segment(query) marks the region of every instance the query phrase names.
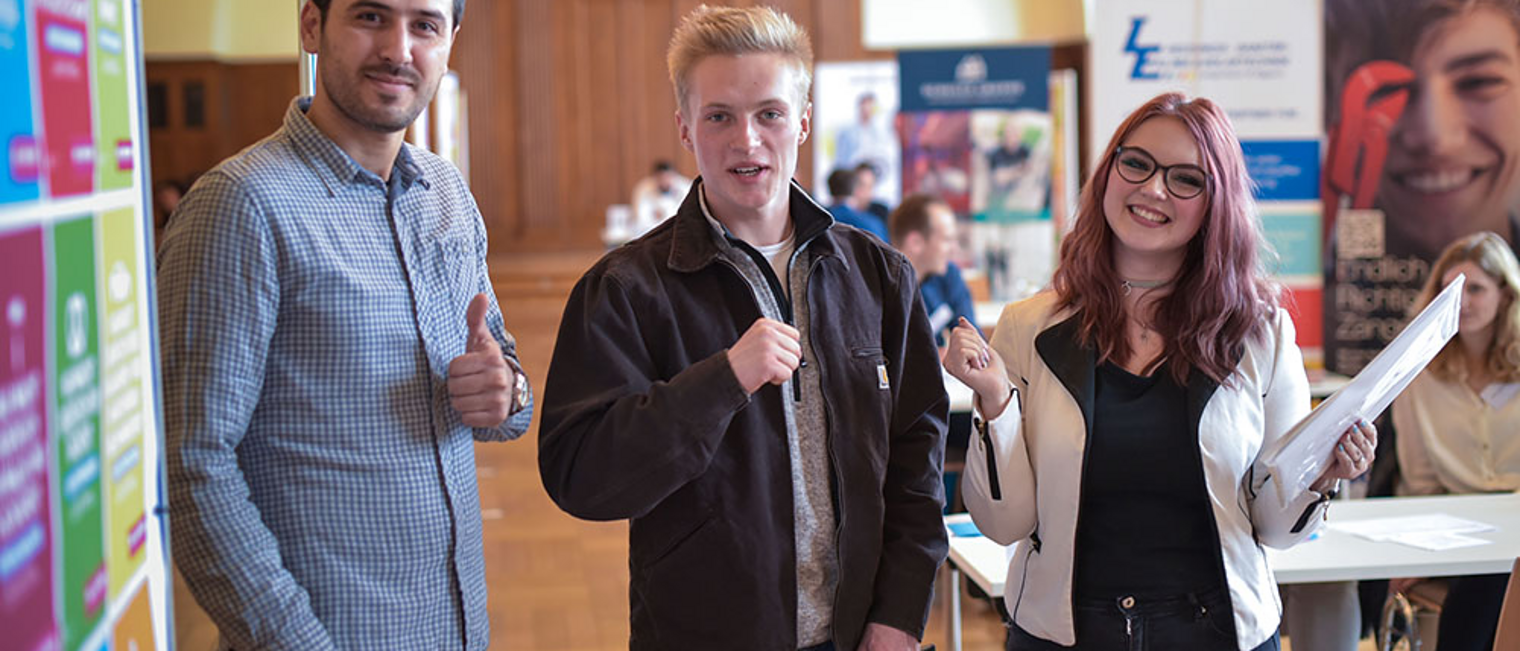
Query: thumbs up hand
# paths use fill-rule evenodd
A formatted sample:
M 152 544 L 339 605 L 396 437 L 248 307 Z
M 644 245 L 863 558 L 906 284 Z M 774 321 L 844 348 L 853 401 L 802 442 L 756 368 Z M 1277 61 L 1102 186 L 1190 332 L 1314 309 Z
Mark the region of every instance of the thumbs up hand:
M 468 328 L 466 352 L 452 360 L 449 366 L 447 385 L 451 405 L 461 415 L 463 424 L 475 428 L 493 428 L 502 424 L 511 413 L 511 407 L 515 402 L 517 372 L 509 367 L 496 340 L 485 323 L 490 301 L 484 293 L 475 295 L 468 308 L 466 318 Z

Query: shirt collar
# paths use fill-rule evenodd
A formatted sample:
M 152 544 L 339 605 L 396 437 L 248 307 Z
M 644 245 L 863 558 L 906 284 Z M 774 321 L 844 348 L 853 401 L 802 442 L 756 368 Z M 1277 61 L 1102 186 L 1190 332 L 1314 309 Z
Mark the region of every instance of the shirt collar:
M 376 175 L 362 166 L 311 122 L 307 114 L 312 102 L 312 97 L 298 97 L 291 103 L 284 120 L 284 126 L 296 151 L 310 161 L 320 170 L 326 170 L 330 190 L 335 190 L 336 186 L 366 183 L 388 185 Z M 392 179 L 398 190 L 405 192 L 414 183 L 421 183 L 425 188 L 429 186 L 420 166 L 416 162 L 408 144 L 403 143 L 394 162 Z

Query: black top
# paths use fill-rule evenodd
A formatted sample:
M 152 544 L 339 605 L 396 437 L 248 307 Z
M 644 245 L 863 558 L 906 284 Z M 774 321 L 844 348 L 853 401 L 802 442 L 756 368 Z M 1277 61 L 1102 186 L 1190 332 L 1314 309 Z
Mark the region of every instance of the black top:
M 1220 544 L 1214 529 L 1204 478 L 1197 433 L 1187 421 L 1187 387 L 1178 384 L 1164 368 L 1150 377 L 1138 377 L 1110 362 L 1096 368 L 1092 431 L 1084 464 L 1075 563 L 1076 590 L 1078 598 L 1107 598 L 1128 595 L 1176 595 L 1220 586 L 1222 566 Z

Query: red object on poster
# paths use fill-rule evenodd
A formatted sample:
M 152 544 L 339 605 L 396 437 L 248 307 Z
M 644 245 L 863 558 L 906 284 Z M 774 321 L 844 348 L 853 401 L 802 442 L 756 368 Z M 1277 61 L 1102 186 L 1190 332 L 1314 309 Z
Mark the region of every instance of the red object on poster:
M 1302 348 L 1319 348 L 1323 346 L 1323 290 L 1318 287 L 1298 287 L 1288 286 L 1284 304 L 1294 322 L 1297 334 L 1297 343 Z
M 0 237 L 0 259 L 5 263 L 0 277 L 0 626 L 7 648 L 31 650 L 55 648 L 58 635 L 52 611 L 54 592 L 52 566 L 54 541 L 50 522 L 47 471 L 45 344 L 44 262 L 42 230 L 36 226 Z
M 42 111 L 45 172 L 51 196 L 58 197 L 85 194 L 93 191 L 97 155 L 93 135 L 92 108 L 94 104 L 91 92 L 88 60 L 89 46 L 88 20 L 91 6 L 88 0 L 37 0 L 34 24 Z
M 1357 68 L 1348 78 L 1342 93 L 1340 119 L 1331 129 L 1322 185 L 1324 207 L 1323 226 L 1327 241 L 1339 209 L 1349 200 L 1348 208 L 1371 208 L 1388 149 L 1389 135 L 1402 114 L 1409 98 L 1414 72 L 1404 65 L 1389 61 L 1371 61 Z

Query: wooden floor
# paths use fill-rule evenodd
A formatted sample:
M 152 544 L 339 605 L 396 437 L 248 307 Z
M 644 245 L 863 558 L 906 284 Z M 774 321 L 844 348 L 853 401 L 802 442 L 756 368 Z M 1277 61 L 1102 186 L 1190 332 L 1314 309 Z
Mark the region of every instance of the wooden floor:
M 476 445 L 493 649 L 520 651 L 610 651 L 627 648 L 628 622 L 627 522 L 595 523 L 577 520 L 559 511 L 543 491 L 537 468 L 537 419 L 525 437 L 515 442 Z M 542 388 L 563 306 L 574 281 L 597 257 L 596 251 L 582 254 L 544 254 L 492 260 L 493 278 L 509 329 L 517 338 L 520 357 L 535 387 Z M 971 651 L 1002 649 L 1003 629 L 994 610 L 985 602 L 963 597 L 964 648 Z M 213 648 L 216 634 L 181 589 L 176 596 L 180 648 L 195 651 Z M 942 568 L 937 596 L 925 640 L 948 650 L 946 578 Z

